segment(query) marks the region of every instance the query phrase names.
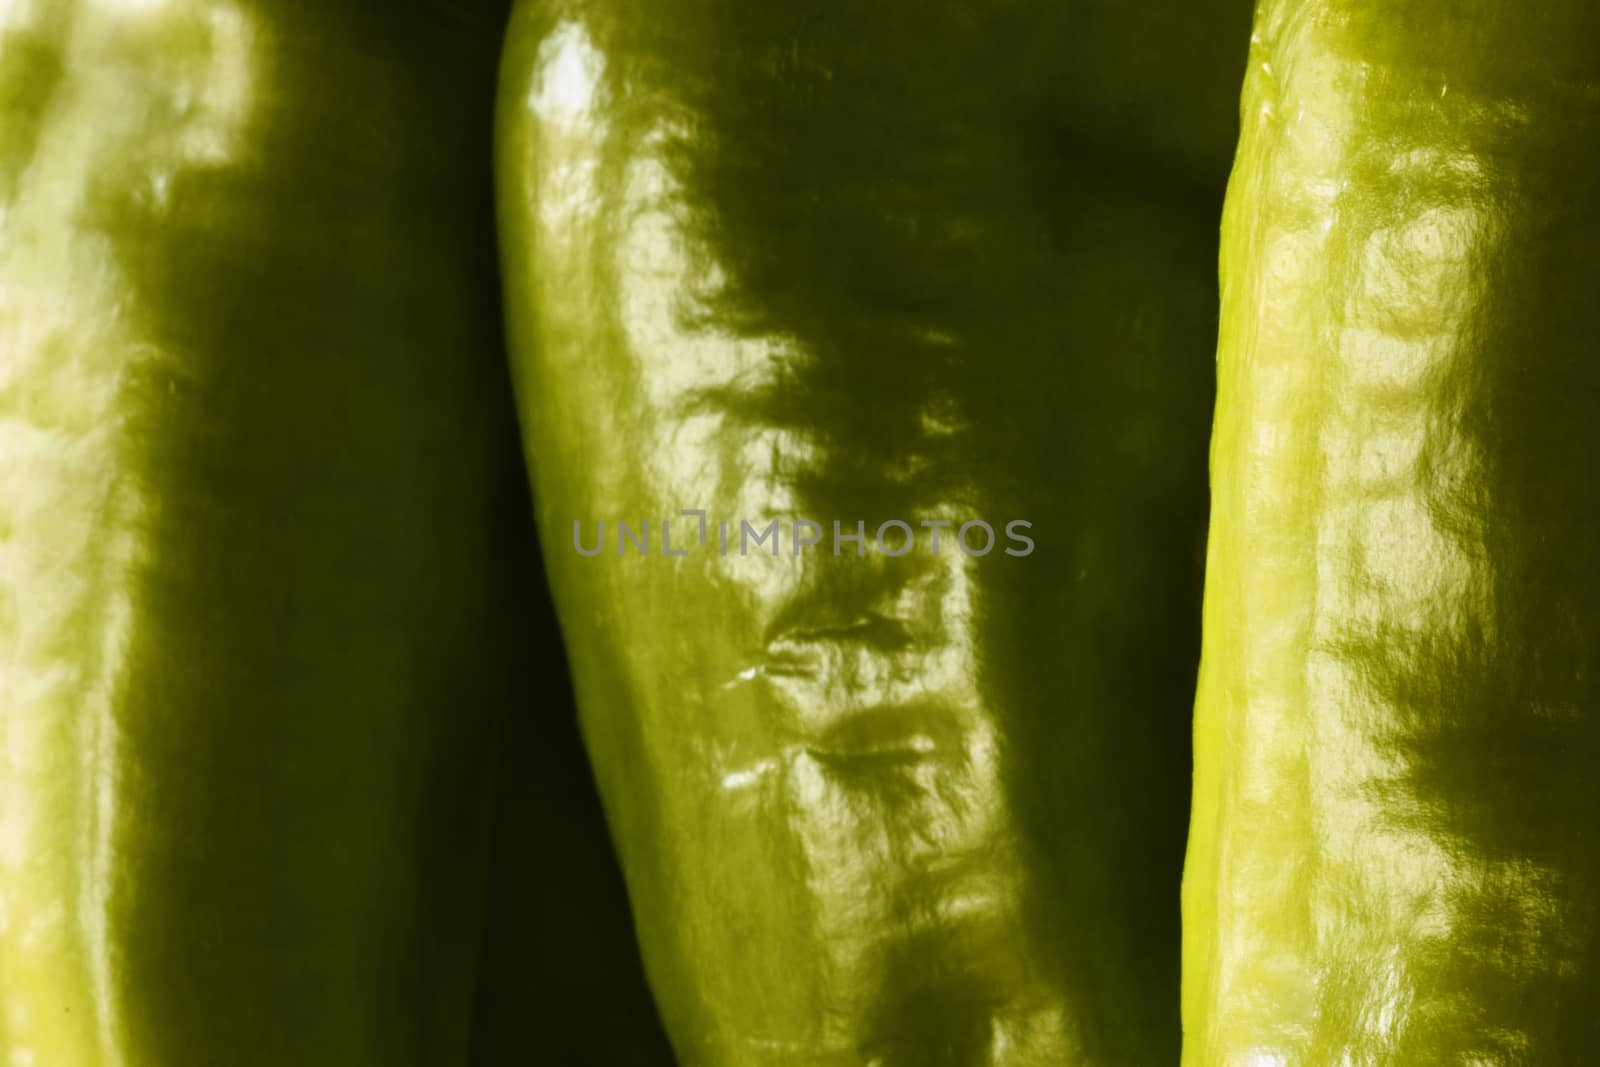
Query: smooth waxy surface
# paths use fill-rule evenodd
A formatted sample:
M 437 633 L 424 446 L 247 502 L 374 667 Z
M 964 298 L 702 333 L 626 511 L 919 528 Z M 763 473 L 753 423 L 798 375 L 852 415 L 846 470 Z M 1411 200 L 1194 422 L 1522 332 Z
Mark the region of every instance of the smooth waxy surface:
M 1589 1062 L 1600 1039 L 1600 777 L 1600 650 L 1600 497 L 1593 471 L 1600 454 L 1600 365 L 1593 286 L 1600 255 L 1600 11 L 1588 4 L 1280 2 L 1261 8 L 1244 98 L 1243 137 L 1224 224 L 1224 293 L 1194 820 L 1184 889 L 1186 1064 L 1548 1064 Z
M 486 123 L 499 22 L 492 8 L 283 0 L 28 1 L 0 5 L 0 1061 L 11 1067 L 181 1067 L 459 1063 L 476 936 L 485 731 L 495 699 L 492 578 L 499 494 L 516 455 L 501 452 Z
M 1213 326 L 1217 169 L 1232 138 L 1225 89 L 1119 81 L 1118 67 L 1161 73 L 1172 55 L 1231 88 L 1233 55 L 1196 47 L 1228 12 L 1155 19 L 1050 5 L 658 3 L 525 3 L 514 16 L 504 69 L 498 148 L 503 249 L 514 360 L 544 549 L 574 670 L 585 734 L 625 871 L 651 980 L 680 1061 L 700 1065 L 1168 1064 L 1176 1057 L 1176 892 L 1185 809 L 1201 486 Z M 927 528 L 906 556 L 832 554 L 832 521 L 843 524 L 988 519 L 1001 535 L 993 554 L 969 559 L 946 528 L 935 556 Z M 1003 555 L 1005 522 L 1031 520 L 1038 549 L 1026 559 Z M 617 520 L 650 525 L 650 555 L 617 552 Z M 793 555 L 792 521 L 822 522 L 826 545 Z M 783 542 L 739 548 L 741 519 L 762 530 L 776 518 Z M 603 520 L 605 549 L 590 559 L 574 550 L 575 519 L 589 549 Z M 709 512 L 706 539 L 682 509 Z M 718 554 L 721 519 L 731 521 L 730 552 Z

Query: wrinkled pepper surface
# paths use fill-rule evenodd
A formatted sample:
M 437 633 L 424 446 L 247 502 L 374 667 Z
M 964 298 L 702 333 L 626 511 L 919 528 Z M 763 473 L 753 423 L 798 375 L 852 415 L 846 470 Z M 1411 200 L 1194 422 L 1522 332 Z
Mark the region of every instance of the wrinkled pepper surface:
M 53 0 L 0 7 L 0 883 L 0 1060 L 13 1067 L 176 1067 L 462 1063 L 476 955 L 491 714 L 504 690 L 496 566 L 519 473 L 501 362 L 488 165 L 495 60 L 504 13 L 491 4 L 309 0 Z
M 1600 1042 L 1600 777 L 1600 509 L 1596 274 L 1600 266 L 1600 9 L 1594 5 L 1268 0 L 1259 9 L 1224 225 L 1221 342 L 1193 829 L 1185 879 L 1185 1064 L 1574 1064 L 1592 1062 Z
M 497 143 L 503 263 L 513 358 L 543 549 L 575 676 L 583 728 L 626 877 L 650 980 L 681 1063 L 699 1065 L 1165 1064 L 1177 1060 L 1177 894 L 1185 826 L 1215 299 L 1216 224 L 1249 13 L 1228 5 L 1021 4 L 534 0 L 515 11 L 505 57 Z M 980 557 L 960 549 L 959 526 L 988 520 L 1000 543 Z M 1031 522 L 1032 553 L 1005 555 L 1012 520 Z M 820 524 L 821 545 L 794 551 L 800 519 Z

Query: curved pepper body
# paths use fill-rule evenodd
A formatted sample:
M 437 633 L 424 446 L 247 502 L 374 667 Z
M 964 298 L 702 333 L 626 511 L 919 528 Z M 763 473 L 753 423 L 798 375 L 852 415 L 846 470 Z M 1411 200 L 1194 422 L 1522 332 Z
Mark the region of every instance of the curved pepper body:
M 1600 264 L 1600 13 L 1590 4 L 1268 2 L 1261 7 L 1244 99 L 1243 134 L 1224 221 L 1223 305 L 1193 827 L 1185 881 L 1185 1064 L 1561 1064 L 1589 1062 L 1600 1039 L 1600 779 L 1600 677 L 1600 496 L 1593 473 L 1600 437 L 1592 406 L 1600 381 L 1592 280 Z
M 0 19 L 0 1060 L 13 1067 L 184 1067 L 457 1063 L 463 1049 L 477 932 L 484 752 L 501 683 L 489 662 L 497 628 L 493 557 L 517 455 L 501 408 L 485 120 L 501 13 L 465 7 L 287 0 L 8 3 Z
M 1127 67 L 1176 55 L 1231 87 L 1231 55 L 1193 51 L 1177 16 L 1161 38 L 1104 5 L 847 4 L 528 2 L 515 12 L 504 67 L 498 143 L 503 252 L 514 363 L 545 556 L 574 671 L 583 727 L 628 883 L 650 980 L 681 1062 L 698 1065 L 1163 1064 L 1176 1056 L 1176 893 L 1185 816 L 1203 460 L 1213 331 L 1215 215 L 1231 119 L 1172 83 L 1156 105 Z M 978 519 L 995 528 L 987 555 L 964 551 L 959 527 Z M 1113 146 L 1104 117 L 1120 108 L 1128 123 Z

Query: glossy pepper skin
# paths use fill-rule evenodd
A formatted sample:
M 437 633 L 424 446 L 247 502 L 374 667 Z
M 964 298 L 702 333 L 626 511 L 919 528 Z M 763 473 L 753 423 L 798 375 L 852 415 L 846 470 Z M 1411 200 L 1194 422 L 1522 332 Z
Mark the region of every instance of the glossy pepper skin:
M 502 695 L 495 566 L 507 489 L 519 479 L 499 347 L 488 160 L 494 61 L 503 14 L 491 5 L 300 0 L 55 1 L 6 5 L 0 16 L 0 695 L 0 1060 L 14 1067 L 170 1067 L 457 1064 L 463 1060 L 477 941 L 488 740 Z
M 1600 490 L 1595 275 L 1600 263 L 1600 9 L 1594 5 L 1269 0 L 1259 8 L 1224 227 L 1223 300 L 1193 827 L 1184 885 L 1185 1064 L 1573 1064 L 1591 1062 L 1600 1043 L 1600 691 Z
M 1130 15 L 1124 5 L 908 3 L 559 0 L 519 6 L 507 42 L 497 140 L 503 258 L 514 365 L 545 557 L 574 672 L 584 732 L 629 887 L 649 977 L 678 1057 L 686 1065 L 1145 1064 L 1176 1059 L 1177 890 L 1184 833 L 1214 301 L 1215 222 L 1244 38 L 1244 13 L 1177 5 Z M 924 527 L 907 555 L 792 549 L 793 519 L 843 525 L 988 519 L 1001 537 L 990 556 L 967 558 L 946 528 L 938 556 Z M 617 554 L 617 520 L 650 524 L 651 555 Z M 740 552 L 741 519 L 761 528 L 777 518 L 783 543 Z M 1005 556 L 1004 525 L 1032 521 L 1033 555 Z M 1156 92 L 1150 80 L 1179 60 L 1206 76 Z M 575 552 L 574 521 L 589 548 L 606 523 L 602 555 Z M 708 511 L 705 542 L 683 508 Z M 721 519 L 731 521 L 733 547 L 719 555 Z

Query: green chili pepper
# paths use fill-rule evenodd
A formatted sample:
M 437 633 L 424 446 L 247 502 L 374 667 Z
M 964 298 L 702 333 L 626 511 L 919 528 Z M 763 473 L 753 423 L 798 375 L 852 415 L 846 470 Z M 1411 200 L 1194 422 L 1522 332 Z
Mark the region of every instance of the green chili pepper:
M 650 979 L 680 1061 L 708 1065 L 1170 1063 L 1177 1057 L 1177 890 L 1184 836 L 1215 293 L 1216 220 L 1248 13 L 1222 5 L 1017 4 L 554 0 L 517 9 L 504 62 L 498 147 L 503 254 L 513 355 L 543 548 L 574 671 L 584 733 L 626 877 Z
M 464 1054 L 479 921 L 488 750 L 507 682 L 497 570 L 521 477 L 502 383 L 488 167 L 494 63 L 503 13 L 493 5 L 265 0 L 54 0 L 0 6 L 0 853 L 0 1058 L 10 1067 L 172 1067 L 457 1064 Z
M 1269 0 L 1259 9 L 1224 228 L 1220 367 L 1193 828 L 1185 880 L 1185 1064 L 1576 1064 L 1591 1061 L 1600 1042 L 1600 844 L 1595 766 L 1600 760 L 1600 555 L 1595 278 L 1600 252 L 1600 7 L 1572 2 L 1546 4 Z

